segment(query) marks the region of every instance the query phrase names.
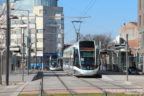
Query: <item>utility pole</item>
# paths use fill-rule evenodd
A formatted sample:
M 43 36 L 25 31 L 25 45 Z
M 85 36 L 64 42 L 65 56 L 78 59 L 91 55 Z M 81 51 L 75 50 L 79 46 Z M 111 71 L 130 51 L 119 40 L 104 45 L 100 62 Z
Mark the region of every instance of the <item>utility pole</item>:
M 78 41 L 80 38 L 80 29 L 82 21 L 72 21 L 72 23 L 74 27 L 76 34 L 76 40 Z M 79 25 L 78 29 L 77 29 L 75 24 L 73 23 L 79 23 Z
M 27 10 L 28 14 L 28 28 L 27 26 L 28 30 L 28 39 L 27 37 L 28 41 L 28 61 L 27 66 L 28 74 L 29 76 L 29 68 L 31 61 L 31 33 L 29 29 L 29 10 Z
M 129 50 L 128 45 L 128 34 L 126 34 L 126 72 L 127 82 L 128 80 L 128 72 L 129 62 L 128 51 L 129 51 L 128 48 Z
M 9 52 L 10 38 L 10 23 L 9 12 L 10 14 L 9 9 L 10 9 L 9 6 L 9 0 L 6 0 L 7 14 L 6 18 L 7 16 L 6 20 L 7 18 L 7 25 L 6 38 L 6 84 L 8 87 L 9 83 Z
M 24 41 L 24 32 L 23 28 L 21 28 L 22 36 L 22 71 L 23 69 L 22 76 L 22 81 L 24 81 L 24 44 L 25 46 Z M 21 24 L 23 24 L 22 21 L 22 15 L 21 18 Z
M 36 65 L 36 69 L 37 67 L 37 32 L 36 19 L 36 15 L 35 17 L 35 53 Z

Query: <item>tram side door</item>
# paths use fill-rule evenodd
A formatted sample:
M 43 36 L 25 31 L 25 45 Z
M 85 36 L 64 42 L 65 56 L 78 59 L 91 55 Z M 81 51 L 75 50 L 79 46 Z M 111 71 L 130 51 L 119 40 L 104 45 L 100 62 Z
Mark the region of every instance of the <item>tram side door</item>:
M 75 52 L 74 47 L 72 51 L 71 58 L 72 68 L 71 71 L 73 75 L 74 73 L 74 69 L 75 63 L 74 65 L 75 61 Z
M 73 55 L 73 74 L 75 74 L 75 70 L 74 67 L 80 68 L 79 60 L 79 56 L 78 49 L 74 48 Z

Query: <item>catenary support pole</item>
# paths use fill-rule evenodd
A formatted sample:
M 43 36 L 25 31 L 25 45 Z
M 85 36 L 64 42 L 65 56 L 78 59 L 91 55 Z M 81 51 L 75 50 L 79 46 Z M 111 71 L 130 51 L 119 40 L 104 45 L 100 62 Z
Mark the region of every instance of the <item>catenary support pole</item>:
M 126 42 L 127 40 L 126 47 L 126 70 L 127 82 L 128 80 L 128 71 L 129 63 L 128 50 L 128 34 L 126 34 Z
M 27 66 L 28 74 L 29 76 L 29 68 L 31 67 L 29 67 L 31 63 L 31 33 L 29 29 L 29 10 L 27 10 L 28 14 L 28 62 Z
M 36 20 L 37 20 L 35 15 L 35 53 L 36 65 L 36 69 L 37 67 L 37 29 Z

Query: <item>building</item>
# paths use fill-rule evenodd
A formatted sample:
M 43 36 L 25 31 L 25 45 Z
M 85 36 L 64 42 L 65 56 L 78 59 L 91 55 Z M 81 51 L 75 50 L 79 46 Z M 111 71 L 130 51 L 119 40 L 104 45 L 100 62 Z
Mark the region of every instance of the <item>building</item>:
M 0 0 L 0 6 L 2 6 L 2 4 L 6 1 L 4 0 Z
M 144 53 L 144 0 L 138 0 L 138 24 L 139 38 L 139 43 L 140 51 L 138 52 L 143 53 Z
M 19 18 L 17 19 L 12 19 L 11 22 L 12 31 L 11 32 L 11 47 L 21 48 L 19 47 L 22 46 L 23 46 L 24 51 L 23 52 L 20 48 L 21 52 L 19 53 L 14 53 L 18 55 L 18 56 L 22 56 L 22 54 L 25 54 L 25 57 L 27 57 L 28 51 L 28 47 L 30 42 L 31 50 L 31 63 L 36 63 L 35 59 L 33 58 L 37 57 L 38 64 L 46 64 L 47 67 L 48 61 L 50 56 L 55 55 L 62 56 L 62 52 L 64 43 L 64 19 L 62 18 L 63 14 L 63 9 L 62 7 L 58 7 L 58 3 L 57 5 L 58 0 L 13 0 L 13 3 L 11 0 L 12 8 L 15 10 L 11 10 L 12 15 L 16 16 Z M 29 35 L 31 39 L 30 40 L 28 39 Z M 29 26 L 29 30 L 28 32 L 28 28 Z
M 126 34 L 128 34 L 128 42 L 129 46 L 131 49 L 131 54 L 136 54 L 137 51 L 139 47 L 139 38 L 138 27 L 136 22 L 129 22 L 128 24 L 124 24 L 121 28 L 120 37 L 123 38 L 126 42 Z
M 139 39 L 139 46 L 140 50 L 138 51 L 139 53 L 139 63 L 138 61 L 139 65 L 139 67 L 138 65 L 139 69 L 141 69 L 144 73 L 144 68 L 143 64 L 144 60 L 143 61 L 144 53 L 144 0 L 138 0 L 138 25 Z

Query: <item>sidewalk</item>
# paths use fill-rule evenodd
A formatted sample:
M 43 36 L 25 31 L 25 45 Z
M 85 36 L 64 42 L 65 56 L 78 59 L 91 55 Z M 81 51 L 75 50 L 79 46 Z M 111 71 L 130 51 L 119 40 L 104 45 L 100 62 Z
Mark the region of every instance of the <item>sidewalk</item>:
M 38 71 L 32 72 L 31 70 L 29 76 L 25 71 L 24 78 L 24 82 L 22 79 L 23 74 L 20 72 L 21 73 L 17 72 L 14 72 L 9 75 L 9 86 L 5 86 L 5 75 L 2 75 L 2 77 L 3 85 L 0 85 L 0 96 L 18 96 L 18 95 L 29 82 L 33 80 L 33 79 L 37 74 Z

